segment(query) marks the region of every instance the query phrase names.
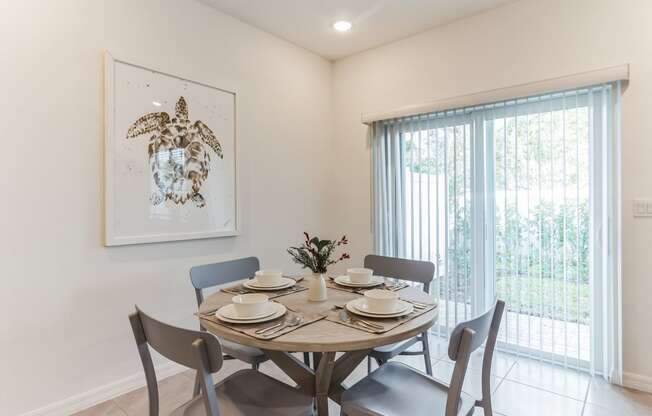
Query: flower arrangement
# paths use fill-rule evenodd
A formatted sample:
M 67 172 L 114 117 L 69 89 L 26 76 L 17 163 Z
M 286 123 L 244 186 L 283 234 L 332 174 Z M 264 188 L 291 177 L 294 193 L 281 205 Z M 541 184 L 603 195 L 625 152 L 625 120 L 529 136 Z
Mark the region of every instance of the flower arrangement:
M 339 258 L 333 260 L 331 257 L 338 246 L 349 244 L 345 234 L 340 240 L 321 240 L 317 237 L 310 237 L 308 233 L 304 232 L 305 240 L 300 247 L 291 247 L 286 250 L 291 256 L 294 262 L 301 265 L 304 268 L 310 269 L 313 273 L 318 274 L 326 273 L 329 266 L 343 260 L 350 258 L 349 254 L 345 253 L 341 254 Z

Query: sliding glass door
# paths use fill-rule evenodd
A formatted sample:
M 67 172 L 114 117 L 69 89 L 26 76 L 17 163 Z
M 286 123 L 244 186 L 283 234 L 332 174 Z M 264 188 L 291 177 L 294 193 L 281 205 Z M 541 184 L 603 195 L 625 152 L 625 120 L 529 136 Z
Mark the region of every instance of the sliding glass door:
M 592 219 L 589 209 L 590 163 L 588 93 L 576 91 L 516 102 L 491 110 L 485 123 L 487 146 L 493 149 L 493 169 L 487 171 L 488 197 L 493 199 L 488 213 L 494 220 L 493 228 L 495 284 L 497 296 L 509 304 L 500 337 L 507 347 L 512 346 L 519 352 L 530 353 L 552 360 L 560 360 L 566 365 L 586 365 L 590 358 L 590 319 L 589 232 Z
M 605 173 L 604 150 L 608 141 L 612 86 L 597 87 L 526 98 L 476 107 L 381 122 L 374 126 L 374 193 L 376 250 L 382 254 L 432 261 L 437 266 L 433 290 L 440 298 L 441 312 L 437 331 L 445 335 L 458 323 L 488 308 L 496 297 L 505 300 L 507 306 L 499 338 L 499 347 L 573 367 L 588 368 L 600 343 L 601 329 L 594 319 L 603 315 L 603 311 L 595 311 L 596 290 L 603 286 L 604 262 L 597 256 L 604 252 L 601 242 L 608 226 L 607 209 L 601 183 Z
M 471 274 L 471 241 L 472 149 L 471 119 L 465 114 L 414 124 L 415 129 L 406 132 L 404 136 L 406 149 L 405 186 L 406 214 L 405 218 L 406 258 L 427 259 L 436 263 L 436 277 L 433 286 L 443 301 L 440 316 L 440 324 L 449 328 L 473 315 L 473 290 Z

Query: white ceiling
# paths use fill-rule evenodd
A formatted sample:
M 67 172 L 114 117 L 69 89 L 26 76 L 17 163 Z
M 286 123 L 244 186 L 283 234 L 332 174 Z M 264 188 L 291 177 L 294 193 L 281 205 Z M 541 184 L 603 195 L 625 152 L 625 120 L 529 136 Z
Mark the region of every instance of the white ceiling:
M 329 59 L 338 59 L 374 47 L 407 37 L 433 27 L 501 5 L 512 0 L 259 0 L 200 0 L 216 9 L 277 36 L 310 50 Z M 344 33 L 336 32 L 331 25 L 338 20 L 350 20 L 353 24 L 351 31 Z

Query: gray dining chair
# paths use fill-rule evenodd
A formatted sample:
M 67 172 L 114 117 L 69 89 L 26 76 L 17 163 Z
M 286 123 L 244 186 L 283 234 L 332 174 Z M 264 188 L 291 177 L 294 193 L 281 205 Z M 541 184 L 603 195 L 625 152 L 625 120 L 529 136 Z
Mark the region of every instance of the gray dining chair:
M 415 416 L 427 416 L 441 415 L 448 416 L 471 415 L 476 406 L 482 407 L 486 416 L 492 416 L 490 376 L 492 359 L 505 303 L 499 299 L 487 312 L 473 319 L 458 324 L 451 334 L 448 351 L 448 356 L 455 364 L 449 385 L 444 384 L 425 374 L 402 363 L 391 362 L 382 366 L 344 392 L 341 400 L 342 416 L 369 416 L 373 415 L 398 416 L 406 415 Z M 485 342 L 482 366 L 482 399 L 476 400 L 461 391 L 471 353 L 480 347 Z
M 171 412 L 171 416 L 257 416 L 262 414 L 272 416 L 307 416 L 313 414 L 313 397 L 290 386 L 252 369 L 239 370 L 215 385 L 211 374 L 218 372 L 222 366 L 223 360 L 221 345 L 217 338 L 208 332 L 196 331 L 179 328 L 163 323 L 147 315 L 136 307 L 136 312 L 129 316 L 130 321 L 146 377 L 149 405 L 149 416 L 159 416 L 159 400 L 157 380 L 150 353 L 150 347 L 168 359 L 198 372 L 204 394 L 197 395 Z
M 405 259 L 374 255 L 367 255 L 364 260 L 364 267 L 374 270 L 374 275 L 394 278 L 423 284 L 423 290 L 428 293 L 430 285 L 434 278 L 435 267 L 432 262 Z M 372 359 L 380 366 L 387 362 L 392 358 L 398 355 L 424 355 L 426 373 L 432 376 L 432 366 L 429 345 L 429 333 L 426 331 L 420 335 L 401 342 L 375 348 L 371 352 L 367 360 L 367 365 L 368 373 L 371 373 Z M 408 350 L 414 345 L 418 343 L 422 344 L 421 350 L 416 351 Z
M 239 259 L 197 266 L 190 268 L 190 279 L 195 291 L 198 308 L 204 302 L 204 289 L 208 289 L 223 284 L 245 279 L 253 278 L 255 274 L 260 268 L 260 263 L 257 257 L 248 257 Z M 268 360 L 268 358 L 260 349 L 243 345 L 229 340 L 220 340 L 224 354 L 224 359 L 237 359 L 250 364 L 254 370 L 258 370 L 260 364 Z M 193 393 L 198 394 L 200 387 L 199 380 L 197 377 Z M 303 353 L 305 363 L 309 366 L 310 359 L 308 353 Z M 205 331 L 207 330 L 202 326 L 200 321 L 200 330 Z
M 198 308 L 204 300 L 204 290 L 209 288 L 239 280 L 252 278 L 259 269 L 259 260 L 255 257 L 248 257 L 239 259 L 191 267 L 190 272 L 190 279 L 195 291 Z M 258 369 L 260 363 L 269 359 L 266 356 L 260 349 L 243 345 L 227 340 L 220 340 L 225 355 L 224 359 L 237 359 L 250 364 L 254 370 Z M 206 331 L 206 329 L 200 324 L 200 330 Z

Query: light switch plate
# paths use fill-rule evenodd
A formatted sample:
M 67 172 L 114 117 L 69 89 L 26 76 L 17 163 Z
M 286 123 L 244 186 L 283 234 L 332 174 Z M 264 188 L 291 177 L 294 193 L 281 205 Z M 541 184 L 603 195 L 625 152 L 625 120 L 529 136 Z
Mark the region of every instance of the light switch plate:
M 634 217 L 652 217 L 652 200 L 646 199 L 635 199 L 633 203 Z

